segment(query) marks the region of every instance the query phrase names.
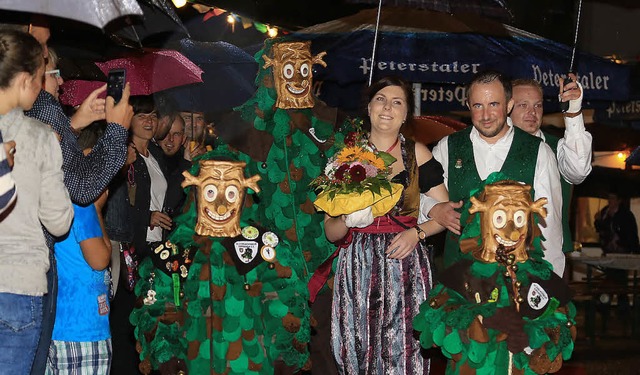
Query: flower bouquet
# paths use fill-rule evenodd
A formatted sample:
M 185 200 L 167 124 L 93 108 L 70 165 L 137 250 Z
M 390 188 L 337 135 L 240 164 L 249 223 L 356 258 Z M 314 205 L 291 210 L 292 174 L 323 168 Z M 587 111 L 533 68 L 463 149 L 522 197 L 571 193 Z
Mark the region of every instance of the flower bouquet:
M 312 181 L 310 185 L 321 190 L 314 202 L 315 207 L 331 216 L 337 216 L 352 213 L 370 206 L 374 217 L 382 216 L 391 210 L 401 197 L 403 185 L 391 182 L 387 179 L 391 172 L 390 167 L 396 159 L 388 153 L 375 150 L 361 130 L 347 134 L 343 146 L 328 161 L 323 174 Z

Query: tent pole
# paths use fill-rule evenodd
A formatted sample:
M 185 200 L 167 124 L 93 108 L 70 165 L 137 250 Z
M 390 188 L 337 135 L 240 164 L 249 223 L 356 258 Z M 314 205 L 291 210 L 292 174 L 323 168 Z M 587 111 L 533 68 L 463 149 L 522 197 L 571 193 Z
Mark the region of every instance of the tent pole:
M 421 114 L 421 83 L 413 83 L 412 85 L 414 98 L 414 102 L 413 115 L 416 116 L 420 116 Z

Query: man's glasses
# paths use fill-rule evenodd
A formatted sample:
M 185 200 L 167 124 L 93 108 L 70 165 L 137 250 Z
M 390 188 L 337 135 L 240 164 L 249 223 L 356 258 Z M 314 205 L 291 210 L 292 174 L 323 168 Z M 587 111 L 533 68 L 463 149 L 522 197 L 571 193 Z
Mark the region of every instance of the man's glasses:
M 57 69 L 53 70 L 45 71 L 45 74 L 51 75 L 55 77 L 56 78 L 61 78 L 60 69 Z

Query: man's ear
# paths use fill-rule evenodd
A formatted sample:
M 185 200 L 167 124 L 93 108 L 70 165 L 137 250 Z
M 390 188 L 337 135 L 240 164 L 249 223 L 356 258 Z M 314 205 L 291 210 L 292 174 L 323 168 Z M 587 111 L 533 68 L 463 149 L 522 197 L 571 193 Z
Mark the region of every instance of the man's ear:
M 507 106 L 507 114 L 510 114 L 514 106 L 514 102 L 513 98 L 511 98 L 508 103 Z

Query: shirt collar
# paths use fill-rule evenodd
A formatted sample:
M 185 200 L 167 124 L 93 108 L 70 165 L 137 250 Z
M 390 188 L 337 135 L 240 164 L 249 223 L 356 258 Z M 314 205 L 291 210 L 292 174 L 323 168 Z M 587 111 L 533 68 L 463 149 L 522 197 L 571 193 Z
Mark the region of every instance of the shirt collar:
M 470 140 L 474 143 L 479 142 L 488 146 L 507 144 L 510 144 L 513 137 L 514 130 L 513 129 L 513 124 L 510 118 L 507 116 L 507 122 L 508 130 L 505 135 L 493 144 L 488 143 L 481 137 L 479 133 L 475 127 L 471 130 Z

